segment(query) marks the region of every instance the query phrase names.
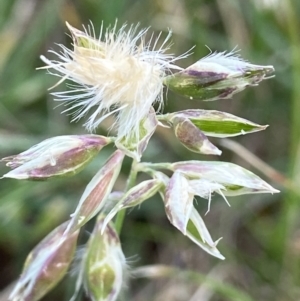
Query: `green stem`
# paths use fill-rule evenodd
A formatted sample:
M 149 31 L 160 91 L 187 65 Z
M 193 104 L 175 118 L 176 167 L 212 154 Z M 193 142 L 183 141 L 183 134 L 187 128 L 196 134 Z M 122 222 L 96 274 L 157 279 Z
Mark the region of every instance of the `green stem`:
M 135 184 L 138 171 L 137 167 L 136 169 L 136 164 L 137 164 L 136 160 L 133 160 L 131 167 L 131 168 L 127 182 L 125 192 L 129 191 Z M 121 232 L 125 215 L 126 211 L 126 209 L 123 209 L 118 212 L 115 222 L 115 227 L 118 234 Z
M 170 115 L 172 114 L 167 113 L 169 114 L 156 115 L 157 120 L 160 121 L 170 121 Z
M 152 169 L 156 170 L 159 169 L 163 169 L 172 170 L 172 164 L 167 162 L 161 163 L 153 163 L 143 162 L 138 164 L 137 167 L 138 170 L 142 171 L 146 169 Z
M 171 169 L 171 164 L 169 163 L 139 163 L 138 164 L 136 160 L 133 160 L 129 176 L 128 178 L 126 187 L 125 192 L 129 191 L 135 184 L 136 180 L 137 174 L 140 171 L 144 171 L 148 169 L 154 170 L 159 169 Z M 116 217 L 115 223 L 115 227 L 118 234 L 120 234 L 122 228 L 125 215 L 126 211 L 126 209 L 124 209 L 119 211 Z

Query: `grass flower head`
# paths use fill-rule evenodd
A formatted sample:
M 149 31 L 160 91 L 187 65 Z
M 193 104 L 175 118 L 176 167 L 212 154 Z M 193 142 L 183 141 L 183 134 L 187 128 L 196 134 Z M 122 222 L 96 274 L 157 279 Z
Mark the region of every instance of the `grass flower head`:
M 104 34 L 102 27 L 98 39 L 92 25 L 83 32 L 78 30 L 67 24 L 72 35 L 74 49 L 71 50 L 62 45 L 60 53 L 52 51 L 58 58 L 58 60 L 49 60 L 42 55 L 41 59 L 47 64 L 46 68 L 54 75 L 62 77 L 58 84 L 67 79 L 71 81 L 70 90 L 66 91 L 53 93 L 56 99 L 71 105 L 66 111 L 73 111 L 73 121 L 79 120 L 89 112 L 93 111 L 85 123 L 86 129 L 93 132 L 107 116 L 118 112 L 116 124 L 118 131 L 118 138 L 124 137 L 132 131 L 138 135 L 139 123 L 148 114 L 151 107 L 155 102 L 162 104 L 163 79 L 170 69 L 182 69 L 173 64 L 178 59 L 185 56 L 175 57 L 164 52 L 169 49 L 168 42 L 172 33 L 167 34 L 166 39 L 157 47 L 160 34 L 157 39 L 151 37 L 149 42 L 145 43 L 145 36 L 149 29 L 138 30 L 136 25 L 128 28 L 125 24 L 118 30 L 114 27 L 107 29 Z

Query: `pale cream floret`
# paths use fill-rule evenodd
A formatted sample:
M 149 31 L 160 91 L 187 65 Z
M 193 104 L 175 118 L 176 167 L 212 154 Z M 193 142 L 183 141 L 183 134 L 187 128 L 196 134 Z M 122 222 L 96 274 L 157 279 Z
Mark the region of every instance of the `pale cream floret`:
M 42 60 L 48 65 L 46 69 L 53 69 L 60 74 L 51 73 L 62 77 L 59 83 L 67 79 L 75 83 L 69 91 L 52 93 L 58 100 L 68 102 L 71 106 L 65 111 L 71 111 L 74 116 L 73 120 L 77 120 L 83 117 L 93 108 L 92 112 L 84 126 L 90 131 L 95 130 L 104 118 L 118 111 L 116 122 L 119 138 L 126 136 L 132 131 L 137 133 L 141 119 L 145 118 L 153 104 L 157 102 L 161 105 L 163 101 L 162 95 L 163 89 L 163 79 L 170 69 L 182 69 L 174 65 L 173 61 L 186 56 L 176 57 L 164 53 L 168 48 L 166 44 L 170 37 L 170 33 L 158 50 L 150 50 L 151 38 L 149 44 L 144 43 L 147 29 L 143 30 L 136 34 L 137 28 L 132 26 L 126 31 L 124 25 L 118 32 L 115 27 L 106 31 L 103 40 L 95 38 L 94 28 L 82 32 L 68 25 L 72 35 L 75 49 L 72 51 L 61 45 L 62 50 L 60 53 L 54 52 L 61 61 L 51 61 L 42 56 Z M 156 48 L 157 39 L 152 47 Z

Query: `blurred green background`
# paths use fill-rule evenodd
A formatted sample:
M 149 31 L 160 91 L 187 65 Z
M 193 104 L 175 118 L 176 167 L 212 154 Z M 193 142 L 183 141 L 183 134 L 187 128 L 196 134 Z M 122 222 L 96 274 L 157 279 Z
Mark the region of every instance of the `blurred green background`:
M 136 300 L 213 301 L 234 300 L 239 301 L 264 300 L 293 301 L 300 300 L 300 98 L 300 1 L 294 0 L 186 0 L 76 0 L 0 0 L 0 156 L 3 157 L 23 151 L 45 138 L 60 135 L 85 133 L 82 121 L 70 125 L 68 116 L 61 114 L 63 107 L 58 107 L 47 90 L 56 80 L 44 71 L 35 69 L 43 65 L 39 57 L 50 49 L 58 50 L 57 42 L 70 46 L 70 38 L 66 33 L 65 21 L 80 29 L 91 21 L 98 30 L 104 21 L 104 27 L 115 22 L 141 23 L 141 27 L 150 27 L 157 34 L 161 31 L 165 36 L 169 27 L 173 32 L 172 52 L 178 55 L 196 45 L 192 55 L 178 63 L 185 68 L 210 52 L 205 45 L 215 51 L 231 50 L 236 46 L 241 49 L 240 55 L 254 64 L 275 65 L 276 77 L 243 91 L 232 99 L 206 103 L 180 97 L 169 91 L 164 111 L 169 112 L 190 108 L 215 109 L 235 114 L 261 124 L 270 124 L 269 128 L 265 131 L 232 139 L 239 144 L 233 144 L 229 141 L 213 140 L 223 151 L 221 160 L 236 163 L 253 171 L 283 192 L 276 195 L 252 195 L 230 198 L 231 208 L 220 198 L 214 197 L 211 210 L 204 218 L 213 238 L 223 237 L 218 249 L 226 256 L 225 262 L 207 255 L 168 223 L 161 200 L 157 196 L 127 214 L 121 236 L 123 248 L 132 268 L 145 265 L 169 265 L 178 269 L 158 279 L 130 279 L 128 286 L 120 300 Z M 74 177 L 44 182 L 25 182 L 7 179 L 0 180 L 0 301 L 6 301 L 8 294 L 21 271 L 23 263 L 29 251 L 48 233 L 56 226 L 66 220 L 73 211 L 86 185 L 111 152 L 112 148 L 106 148 L 84 171 Z M 160 129 L 152 139 L 142 160 L 156 162 L 194 159 L 205 160 L 216 160 L 219 158 L 198 155 L 189 152 L 176 141 L 170 129 Z M 70 300 L 74 279 L 67 277 L 64 281 L 42 300 Z M 123 188 L 131 160 L 127 159 L 116 187 Z M 199 200 L 197 206 L 203 217 L 207 207 L 207 202 Z M 82 243 L 86 241 L 92 228 L 92 222 L 81 235 Z M 257 161 L 248 152 L 253 153 L 267 164 Z M 0 174 L 7 172 L 7 168 L 1 163 Z M 87 300 L 83 293 L 77 300 Z M 99 133 L 105 133 L 105 127 L 99 129 Z M 63 83 L 57 90 L 66 88 Z

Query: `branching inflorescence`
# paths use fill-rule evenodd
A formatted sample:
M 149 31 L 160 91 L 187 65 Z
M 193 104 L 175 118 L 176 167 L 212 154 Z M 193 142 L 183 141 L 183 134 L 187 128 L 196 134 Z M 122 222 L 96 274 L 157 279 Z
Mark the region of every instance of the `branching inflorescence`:
M 141 157 L 157 127 L 166 125 L 172 128 L 179 141 L 191 151 L 203 154 L 220 155 L 221 151 L 209 141 L 208 137 L 225 138 L 263 130 L 267 127 L 227 113 L 213 110 L 193 109 L 165 114 L 155 112 L 152 106 L 158 102 L 160 110 L 163 104 L 163 86 L 182 95 L 207 101 L 228 98 L 247 87 L 256 85 L 274 72 L 273 66 L 253 65 L 243 60 L 234 52 L 212 53 L 184 70 L 175 64 L 178 59 L 184 58 L 187 54 L 178 57 L 168 54 L 170 33 L 162 44 L 152 37 L 147 43 L 145 39 L 148 29 L 138 31 L 137 27 L 124 25 L 118 31 L 116 26 L 109 28 L 97 38 L 91 25 L 88 30 L 80 31 L 67 24 L 73 39 L 73 51 L 60 44 L 61 52 L 54 52 L 58 61 L 41 57 L 50 73 L 61 78 L 58 84 L 68 79 L 72 83 L 67 91 L 53 93 L 56 99 L 68 105 L 67 112 L 72 112 L 74 121 L 89 115 L 84 127 L 90 132 L 94 131 L 105 118 L 111 115 L 116 119 L 113 127 L 117 130 L 116 136 L 106 137 L 92 134 L 63 136 L 48 139 L 20 154 L 2 159 L 13 169 L 2 177 L 20 179 L 42 179 L 75 174 L 94 158 L 102 148 L 113 142 L 117 149 L 103 165 L 87 186 L 71 219 L 53 230 L 29 255 L 22 274 L 10 297 L 14 301 L 29 301 L 38 300 L 52 288 L 65 274 L 73 258 L 79 231 L 93 217 L 98 216 L 95 228 L 82 254 L 76 292 L 82 284 L 92 300 L 116 300 L 121 289 L 126 263 L 112 219 L 117 215 L 117 228 L 120 230 L 124 209 L 137 206 L 157 193 L 161 194 L 168 220 L 180 231 L 208 253 L 220 259 L 225 259 L 217 248 L 218 240 L 214 241 L 194 205 L 194 196 L 207 199 L 210 207 L 211 198 L 214 193 L 220 194 L 227 201 L 226 197 L 254 193 L 274 193 L 279 192 L 250 171 L 234 164 L 220 161 L 192 161 L 157 163 L 141 162 Z M 118 176 L 125 156 L 133 157 L 132 169 L 125 192 L 112 192 L 114 184 Z M 136 177 L 139 172 L 147 173 L 150 179 L 136 184 Z M 162 170 L 167 170 L 171 177 L 167 176 Z

